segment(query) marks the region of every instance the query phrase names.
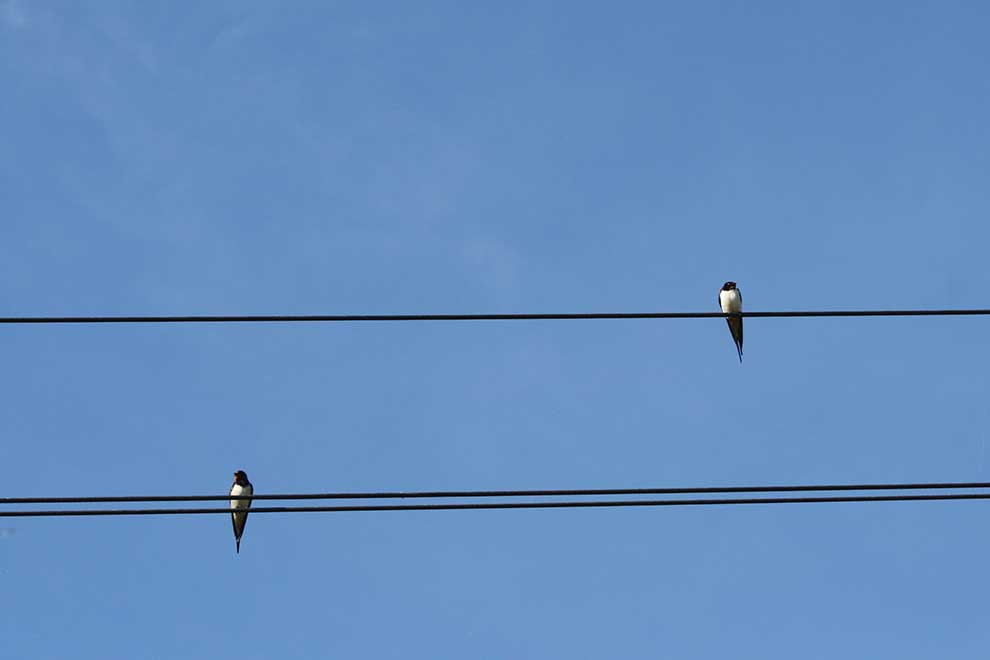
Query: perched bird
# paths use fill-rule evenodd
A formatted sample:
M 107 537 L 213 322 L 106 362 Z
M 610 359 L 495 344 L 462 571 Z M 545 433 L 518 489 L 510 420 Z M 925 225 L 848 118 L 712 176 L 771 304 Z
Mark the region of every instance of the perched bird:
M 230 499 L 230 505 L 232 512 L 232 523 L 236 542 L 237 552 L 239 555 L 239 546 L 248 515 L 248 509 L 251 504 L 251 500 L 246 500 Z M 246 473 L 241 470 L 234 472 L 234 481 L 230 490 L 230 496 L 234 496 L 245 495 L 249 496 L 253 495 L 253 486 L 250 482 Z
M 723 313 L 735 313 L 742 312 L 742 297 L 740 292 L 737 287 L 735 282 L 729 281 L 724 283 L 718 295 L 718 301 L 720 308 Z M 726 318 L 731 333 L 736 346 L 740 362 L 742 362 L 743 348 L 743 321 L 742 317 Z

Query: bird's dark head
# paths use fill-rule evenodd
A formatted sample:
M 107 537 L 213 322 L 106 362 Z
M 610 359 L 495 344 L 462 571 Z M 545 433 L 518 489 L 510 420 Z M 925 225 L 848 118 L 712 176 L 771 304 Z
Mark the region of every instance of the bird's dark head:
M 245 471 L 239 470 L 234 473 L 234 477 L 235 483 L 242 485 L 246 485 L 248 483 L 248 477 Z
M 729 291 L 737 288 L 735 282 L 731 281 L 726 281 L 723 286 L 721 290 L 725 291 Z

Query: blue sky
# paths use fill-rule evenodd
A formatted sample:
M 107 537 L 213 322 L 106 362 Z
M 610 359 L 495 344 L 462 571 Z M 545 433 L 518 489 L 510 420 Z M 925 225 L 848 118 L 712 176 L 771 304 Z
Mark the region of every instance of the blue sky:
M 721 282 L 736 280 L 750 310 L 986 307 L 990 154 L 987 7 L 974 2 L 408 3 L 309 2 L 87 3 L 0 0 L 0 315 L 387 313 L 574 311 L 713 311 Z M 2 328 L 0 491 L 7 496 L 223 493 L 240 467 L 260 492 L 607 487 L 987 480 L 986 319 L 749 319 L 741 367 L 723 320 L 330 325 L 10 326 Z M 475 658 L 973 657 L 987 649 L 985 502 L 729 508 L 253 515 L 237 556 L 226 516 L 11 520 L 0 535 L 0 654 L 6 657 Z

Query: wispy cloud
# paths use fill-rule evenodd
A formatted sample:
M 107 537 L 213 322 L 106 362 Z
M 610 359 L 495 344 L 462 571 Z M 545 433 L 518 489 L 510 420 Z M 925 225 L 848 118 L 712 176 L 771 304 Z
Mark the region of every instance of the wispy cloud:
M 5 0 L 0 6 L 0 22 L 7 26 L 15 29 L 19 29 L 28 25 L 28 18 L 26 12 L 17 0 Z

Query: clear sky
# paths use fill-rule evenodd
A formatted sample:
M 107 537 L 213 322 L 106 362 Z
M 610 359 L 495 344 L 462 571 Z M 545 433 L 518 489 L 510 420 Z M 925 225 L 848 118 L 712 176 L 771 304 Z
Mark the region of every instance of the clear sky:
M 141 2 L 0 0 L 0 315 L 714 311 L 721 283 L 737 280 L 749 310 L 986 307 L 990 160 L 989 9 L 979 2 Z M 987 318 L 748 319 L 742 366 L 723 320 L 324 325 L 10 326 L 0 327 L 0 496 L 224 494 L 236 469 L 246 469 L 258 492 L 610 487 L 987 480 Z M 692 658 L 979 657 L 987 649 L 987 502 L 660 509 L 252 515 L 237 556 L 228 516 L 0 520 L 0 656 L 12 658 Z

